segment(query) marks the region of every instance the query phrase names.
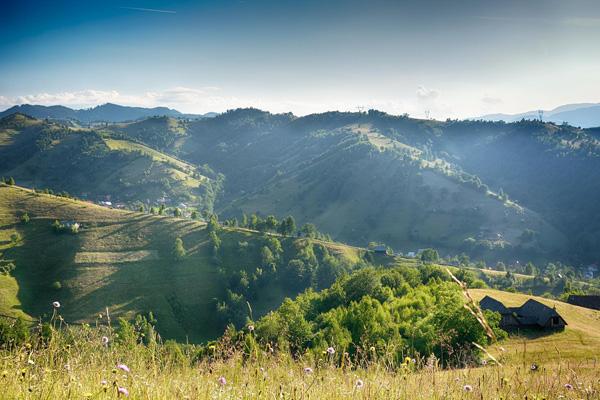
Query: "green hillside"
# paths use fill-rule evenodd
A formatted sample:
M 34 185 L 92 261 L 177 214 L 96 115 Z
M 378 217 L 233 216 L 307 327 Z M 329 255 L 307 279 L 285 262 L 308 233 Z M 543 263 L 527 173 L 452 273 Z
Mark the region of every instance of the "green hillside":
M 230 314 L 216 313 L 218 301 L 228 307 L 226 288 L 242 293 L 251 304 L 253 316 L 257 317 L 278 306 L 285 296 L 293 296 L 306 286 L 292 285 L 274 275 L 268 282 L 269 290 L 262 290 L 260 284 L 251 280 L 246 288 L 236 289 L 240 279 L 246 272 L 251 279 L 259 267 L 266 268 L 261 252 L 265 246 L 272 246 L 274 237 L 247 230 L 219 227 L 220 250 L 216 255 L 205 223 L 184 219 L 109 209 L 88 203 L 34 192 L 19 187 L 0 185 L 0 252 L 4 253 L 4 264 L 11 262 L 17 267 L 9 276 L 0 275 L 0 314 L 40 316 L 47 312 L 49 303 L 58 299 L 62 305 L 61 310 L 67 322 L 93 322 L 108 307 L 113 318 L 153 312 L 158 322 L 156 327 L 163 337 L 194 341 L 207 340 L 220 334 Z M 325 257 L 332 257 L 352 267 L 360 258 L 359 250 L 314 241 L 314 261 L 326 268 Z M 286 265 L 288 260 L 313 251 L 313 245 L 309 240 L 279 237 L 281 248 L 274 265 Z M 53 232 L 53 220 L 77 222 L 80 226 L 77 234 Z M 175 260 L 172 247 L 179 236 L 188 254 L 181 260 Z M 29 222 L 20 221 L 24 212 L 30 217 Z M 247 305 L 244 300 L 242 312 L 247 315 Z M 271 276 L 265 268 L 263 278 Z M 18 234 L 18 239 L 10 240 L 13 234 Z
M 109 195 L 130 206 L 162 200 L 169 206 L 193 205 L 228 218 L 241 218 L 243 213 L 293 215 L 299 224 L 311 222 L 336 240 L 362 247 L 370 241 L 384 242 L 396 250 L 406 252 L 433 246 L 449 256 L 464 254 L 492 265 L 500 260 L 511 266 L 520 260 L 542 265 L 557 261 L 581 267 L 598 261 L 600 222 L 594 215 L 595 200 L 600 194 L 600 143 L 593 131 L 533 121 L 510 123 L 475 121 L 434 121 L 395 116 L 372 110 L 367 113 L 347 113 L 333 112 L 297 117 L 291 114 L 272 114 L 254 109 L 238 109 L 207 119 L 192 121 L 163 117 L 86 129 L 75 129 L 22 116 L 4 119 L 0 131 L 0 173 L 26 186 L 41 186 L 95 199 Z
M 85 129 L 73 129 L 57 123 L 36 120 L 17 114 L 0 120 L 0 170 L 3 175 L 13 177 L 24 186 L 51 189 L 56 192 L 66 191 L 73 195 L 93 200 L 110 200 L 114 203 L 140 203 L 152 205 L 161 200 L 177 206 L 180 202 L 211 210 L 219 183 L 204 176 L 199 168 L 179 160 L 136 142 L 114 138 L 101 130 Z

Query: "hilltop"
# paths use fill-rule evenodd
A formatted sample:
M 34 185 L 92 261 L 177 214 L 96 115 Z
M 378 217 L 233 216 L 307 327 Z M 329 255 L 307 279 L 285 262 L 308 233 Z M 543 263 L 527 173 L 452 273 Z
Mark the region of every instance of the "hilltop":
M 6 176 L 12 176 L 25 186 L 50 189 L 55 192 L 65 192 L 94 201 L 109 200 L 113 203 L 142 204 L 148 207 L 156 204 L 161 200 L 178 205 L 183 202 L 201 209 L 211 209 L 219 186 L 219 177 L 212 172 L 162 153 L 143 144 L 99 129 L 77 129 L 55 122 L 38 120 L 21 114 L 14 114 L 0 120 L 0 172 Z
M 58 105 L 54 106 L 47 106 L 26 104 L 14 106 L 4 111 L 0 112 L 0 118 L 17 113 L 26 114 L 39 119 L 48 119 L 64 121 L 73 121 L 86 124 L 92 123 L 105 122 L 114 123 L 119 122 L 132 121 L 155 116 L 164 116 L 180 118 L 206 118 L 213 117 L 216 113 L 209 113 L 201 115 L 191 114 L 183 114 L 176 110 L 163 107 L 148 108 L 124 106 L 110 103 L 106 103 L 92 108 L 84 109 L 74 109 L 67 107 Z

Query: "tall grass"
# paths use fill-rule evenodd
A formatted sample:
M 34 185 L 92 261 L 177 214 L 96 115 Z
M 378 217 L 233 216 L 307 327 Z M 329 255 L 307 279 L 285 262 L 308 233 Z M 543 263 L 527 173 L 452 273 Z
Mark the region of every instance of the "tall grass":
M 384 359 L 356 365 L 335 361 L 326 355 L 316 360 L 293 359 L 281 352 L 258 348 L 250 353 L 228 342 L 226 337 L 214 347 L 185 346 L 148 340 L 146 344 L 137 343 L 123 331 L 114 330 L 108 326 L 60 327 L 59 316 L 53 329 L 46 329 L 45 339 L 40 335 L 33 336 L 25 343 L 0 350 L 0 399 L 112 399 L 126 396 L 117 391 L 127 392 L 129 398 L 144 399 L 426 399 L 482 398 L 497 399 L 543 399 L 564 398 L 591 399 L 600 398 L 600 373 L 595 361 L 572 362 L 560 360 L 544 365 L 516 364 L 502 366 L 489 364 L 474 368 L 441 371 L 432 359 L 414 363 L 411 359 L 393 369 Z M 119 364 L 127 365 L 129 372 L 119 368 Z

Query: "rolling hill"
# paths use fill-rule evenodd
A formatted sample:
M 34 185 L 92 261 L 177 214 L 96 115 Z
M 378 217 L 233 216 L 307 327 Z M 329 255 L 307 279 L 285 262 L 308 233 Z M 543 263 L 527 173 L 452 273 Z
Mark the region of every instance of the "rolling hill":
M 120 139 L 98 129 L 73 129 L 58 123 L 41 121 L 19 114 L 14 114 L 0 120 L 0 172 L 6 176 L 12 176 L 24 186 L 51 189 L 56 192 L 68 192 L 79 197 L 94 200 L 110 200 L 114 203 L 156 204 L 160 199 L 176 205 L 182 202 L 195 206 L 200 209 L 211 209 L 215 195 L 213 187 L 219 183 L 203 175 L 203 171 L 199 168 L 133 141 Z
M 216 312 L 217 300 L 225 298 L 231 280 L 248 274 L 252 277 L 263 263 L 260 249 L 273 244 L 272 237 L 252 231 L 232 228 L 221 228 L 218 233 L 221 251 L 215 256 L 210 234 L 204 222 L 106 208 L 89 203 L 40 193 L 14 186 L 0 185 L 0 252 L 4 253 L 2 264 L 13 262 L 17 268 L 9 275 L 0 275 L 0 314 L 35 317 L 47 314 L 52 301 L 61 301 L 61 315 L 69 322 L 95 322 L 108 306 L 113 319 L 120 316 L 130 318 L 137 314 L 152 312 L 157 320 L 157 328 L 163 337 L 196 342 L 214 338 L 223 332 L 225 320 Z M 325 253 L 349 265 L 355 264 L 360 258 L 360 250 L 345 246 L 301 239 L 279 237 L 280 250 L 274 252 L 284 265 L 302 251 L 315 251 L 314 260 L 324 265 Z M 274 278 L 269 283 L 269 290 L 259 290 L 254 296 L 247 294 L 254 316 L 258 317 L 279 305 L 285 296 L 293 296 L 304 287 L 291 287 L 285 282 Z M 77 234 L 54 232 L 52 226 L 54 220 L 75 222 L 81 225 Z M 174 241 L 180 237 L 188 254 L 182 261 L 173 257 Z M 25 212 L 31 219 L 26 223 L 20 220 Z M 245 301 L 242 305 L 246 314 L 247 308 Z M 18 239 L 10 239 L 17 233 Z
M 52 162 L 37 170 L 27 161 L 34 146 L 4 145 L 9 156 L 0 168 L 0 174 L 12 176 L 25 185 L 37 185 L 35 178 L 55 190 L 66 190 L 66 180 L 74 171 L 59 168 L 66 158 L 61 156 L 59 162 L 51 157 L 76 137 L 97 138 L 101 141 L 92 154 L 106 146 L 107 153 L 98 159 L 121 157 L 108 184 L 100 185 L 101 193 L 127 194 L 120 199 L 126 203 L 169 198 L 168 205 L 194 203 L 206 210 L 214 210 L 227 218 L 255 212 L 282 217 L 291 213 L 299 223 L 312 222 L 336 240 L 364 247 L 368 241 L 384 242 L 402 253 L 433 246 L 446 255 L 467 254 L 490 263 L 502 260 L 510 265 L 524 259 L 543 264 L 557 260 L 574 264 L 594 263 L 600 256 L 600 220 L 595 217 L 596 200 L 600 195 L 600 144 L 596 131 L 536 121 L 510 123 L 477 121 L 434 121 L 395 116 L 372 110 L 367 113 L 346 113 L 334 112 L 298 117 L 291 114 L 272 114 L 254 109 L 237 109 L 208 119 L 184 120 L 165 116 L 86 129 L 71 128 L 69 137 L 44 152 Z M 80 180 L 70 179 L 69 191 L 79 196 L 91 190 Z M 12 135 L 27 129 L 6 127 L 0 143 L 7 141 L 12 128 Z M 101 183 L 107 167 L 102 164 L 93 170 Z M 79 157 L 86 153 L 85 147 L 78 145 L 69 150 Z M 134 154 L 141 158 L 136 163 L 130 162 Z M 149 161 L 159 172 L 149 171 Z
M 0 118 L 17 113 L 25 114 L 40 119 L 48 119 L 64 121 L 74 121 L 86 124 L 101 122 L 109 122 L 113 123 L 118 122 L 132 121 L 155 116 L 165 116 L 181 118 L 206 118 L 213 117 L 216 113 L 208 113 L 203 115 L 189 114 L 183 114 L 176 110 L 163 107 L 148 108 L 124 106 L 110 103 L 106 103 L 89 109 L 74 109 L 67 107 L 58 105 L 54 106 L 47 106 L 26 104 L 14 106 L 4 111 L 0 112 Z
M 569 104 L 557 107 L 551 110 L 545 110 L 543 113 L 543 120 L 560 124 L 566 123 L 573 126 L 577 126 L 585 128 L 600 127 L 600 104 L 594 103 L 580 103 L 578 104 Z M 515 122 L 522 119 L 531 120 L 539 119 L 539 112 L 536 110 L 523 113 L 515 114 L 490 114 L 479 117 L 477 119 L 496 121 Z

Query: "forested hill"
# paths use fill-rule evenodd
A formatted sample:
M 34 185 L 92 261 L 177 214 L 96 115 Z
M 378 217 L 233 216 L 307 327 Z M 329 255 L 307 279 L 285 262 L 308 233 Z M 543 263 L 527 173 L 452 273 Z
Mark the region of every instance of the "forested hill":
M 144 146 L 144 153 L 154 152 L 154 158 L 171 157 L 193 167 L 212 184 L 194 199 L 198 207 L 216 211 L 228 218 L 257 212 L 263 215 L 294 215 L 299 224 L 313 221 L 320 230 L 331 234 L 334 239 L 363 246 L 372 241 L 382 242 L 403 253 L 433 246 L 445 254 L 464 254 L 493 263 L 499 259 L 512 263 L 518 260 L 548 261 L 560 260 L 581 264 L 596 262 L 600 257 L 600 217 L 595 211 L 596 199 L 600 198 L 600 146 L 597 131 L 529 120 L 513 123 L 474 121 L 436 121 L 389 115 L 381 112 L 355 113 L 332 112 L 299 117 L 289 114 L 273 114 L 254 109 L 237 109 L 212 118 L 191 121 L 166 117 L 157 117 L 85 130 L 102 138 L 110 154 L 119 149 Z M 14 139 L 9 151 L 12 161 L 0 169 L 0 174 L 39 178 L 37 185 L 57 186 L 52 170 L 36 171 L 24 167 L 20 157 L 25 150 L 14 146 Z M 175 204 L 176 193 L 160 179 L 164 192 Z M 6 127 L 5 131 L 16 138 L 23 128 Z M 68 190 L 77 195 L 84 190 L 72 185 Z M 136 170 L 132 164 L 118 169 L 124 171 Z

